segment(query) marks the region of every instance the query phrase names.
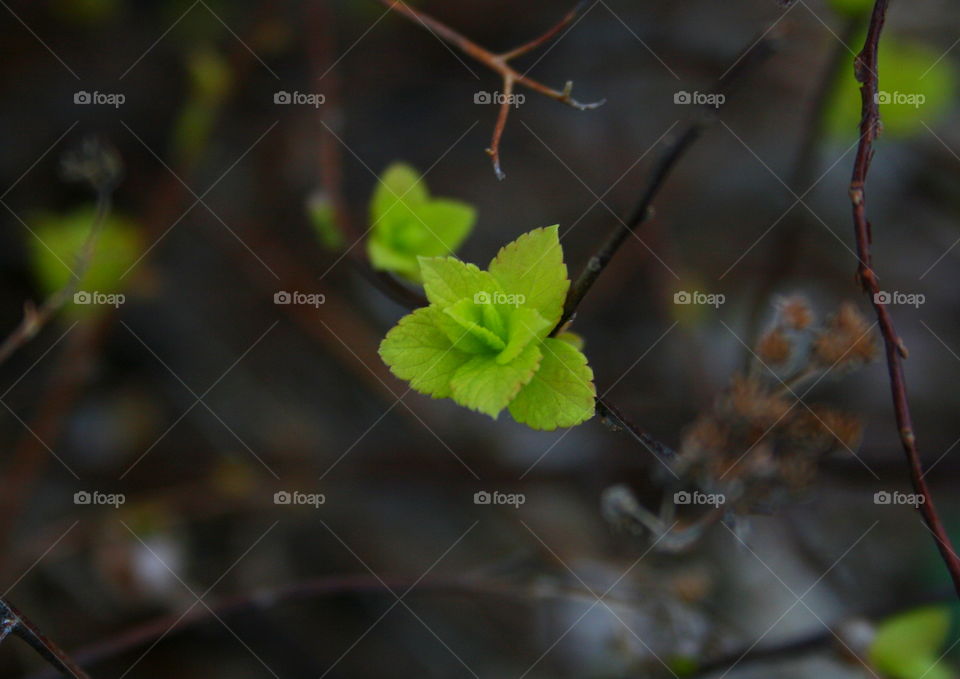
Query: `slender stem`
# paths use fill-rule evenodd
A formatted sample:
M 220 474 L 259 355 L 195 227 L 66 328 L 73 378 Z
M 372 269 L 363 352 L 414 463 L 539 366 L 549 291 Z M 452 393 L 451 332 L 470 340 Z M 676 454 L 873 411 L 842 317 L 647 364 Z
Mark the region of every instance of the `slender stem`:
M 74 679 L 90 679 L 89 675 L 72 660 L 67 654 L 48 638 L 18 610 L 10 603 L 0 599 L 0 642 L 10 634 L 20 637 L 53 667 L 64 676 L 74 677 Z
M 427 14 L 406 4 L 403 0 L 378 0 L 381 4 L 410 20 L 421 25 L 436 36 L 500 75 L 503 80 L 503 97 L 491 143 L 487 151 L 491 158 L 496 175 L 500 180 L 505 177 L 500 164 L 500 144 L 512 102 L 512 94 L 517 83 L 537 93 L 580 110 L 589 110 L 601 106 L 606 100 L 590 103 L 579 102 L 572 97 L 572 82 L 567 82 L 563 89 L 554 89 L 539 82 L 514 69 L 509 62 L 513 59 L 528 53 L 553 39 L 572 23 L 586 3 L 582 2 L 564 16 L 562 20 L 539 37 L 514 49 L 498 54 L 484 48 L 450 27 Z
M 871 248 L 872 238 L 871 225 L 867 217 L 865 187 L 870 165 L 874 152 L 873 144 L 880 131 L 880 115 L 877 94 L 879 90 L 878 61 L 879 42 L 890 0 L 876 0 L 871 16 L 864 47 L 855 60 L 855 76 L 860 83 L 862 112 L 859 141 L 849 192 L 851 200 L 859 264 L 857 274 L 864 291 L 869 295 L 879 323 L 884 341 L 895 415 L 900 440 L 908 461 L 912 483 L 917 493 L 925 499 L 918 509 L 933 536 L 959 596 L 960 594 L 960 560 L 954 550 L 937 510 L 925 478 L 914 432 L 902 363 L 907 356 L 907 351 L 884 304 L 880 303 L 878 279 L 872 267 Z
M 705 106 L 700 113 L 691 119 L 680 135 L 671 141 L 660 152 L 638 202 L 624 222 L 616 225 L 587 264 L 571 287 L 565 305 L 562 317 L 554 330 L 554 334 L 570 320 L 581 302 L 626 240 L 653 216 L 653 203 L 674 168 L 690 148 L 717 119 L 715 109 Z M 733 69 L 718 81 L 715 92 L 727 94 L 741 76 L 765 61 L 774 53 L 774 37 L 767 36 L 754 43 Z
M 112 189 L 100 189 L 98 193 L 96 212 L 88 234 L 77 256 L 75 270 L 71 272 L 71 277 L 64 286 L 49 296 L 39 308 L 28 302 L 24 305 L 24 315 L 21 321 L 0 345 L 0 365 L 4 362 L 15 352 L 34 338 L 39 332 L 70 299 L 78 289 L 81 282 L 91 265 L 98 236 L 110 211 Z

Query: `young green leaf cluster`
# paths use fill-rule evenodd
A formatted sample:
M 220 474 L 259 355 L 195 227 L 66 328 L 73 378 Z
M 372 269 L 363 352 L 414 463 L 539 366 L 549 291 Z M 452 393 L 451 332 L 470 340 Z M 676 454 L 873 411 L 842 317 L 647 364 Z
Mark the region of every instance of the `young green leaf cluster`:
M 472 230 L 476 220 L 476 213 L 473 207 L 463 202 L 447 199 L 431 198 L 421 177 L 408 165 L 398 163 L 390 166 L 384 173 L 372 199 L 370 210 L 372 229 L 367 242 L 368 257 L 374 269 L 392 272 L 417 282 L 421 281 L 418 257 L 446 256 L 455 252 Z
M 589 419 L 595 412 L 593 375 L 586 358 L 573 341 L 548 336 L 559 320 L 569 284 L 556 226 L 532 230 L 501 249 L 485 271 L 451 257 L 419 257 L 419 265 L 429 305 L 404 317 L 387 335 L 380 347 L 381 357 L 397 377 L 408 381 L 415 391 L 437 398 L 450 398 L 461 405 L 495 418 L 507 407 L 515 420 L 542 431 L 577 425 Z

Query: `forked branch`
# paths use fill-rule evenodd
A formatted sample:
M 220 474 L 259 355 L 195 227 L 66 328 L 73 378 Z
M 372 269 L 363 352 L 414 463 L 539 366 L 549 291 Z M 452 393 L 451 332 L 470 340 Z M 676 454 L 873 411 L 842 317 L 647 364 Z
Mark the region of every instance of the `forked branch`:
M 510 63 L 514 59 L 524 55 L 546 44 L 557 36 L 575 20 L 586 3 L 582 2 L 564 16 L 560 22 L 538 37 L 516 48 L 500 53 L 495 53 L 482 47 L 445 24 L 400 0 L 378 0 L 385 6 L 412 21 L 421 25 L 440 39 L 452 45 L 471 58 L 499 74 L 503 81 L 499 111 L 490 146 L 486 151 L 491 158 L 496 175 L 500 180 L 505 177 L 500 160 L 500 145 L 510 110 L 515 101 L 513 95 L 517 85 L 521 85 L 539 94 L 580 110 L 589 110 L 601 106 L 606 100 L 589 103 L 582 103 L 572 97 L 573 82 L 568 80 L 563 89 L 554 89 L 539 82 L 516 70 Z

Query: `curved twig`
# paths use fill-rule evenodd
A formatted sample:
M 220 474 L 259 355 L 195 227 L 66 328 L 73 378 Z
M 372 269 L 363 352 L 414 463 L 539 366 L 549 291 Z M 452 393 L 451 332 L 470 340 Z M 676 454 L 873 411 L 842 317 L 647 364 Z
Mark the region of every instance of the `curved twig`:
M 878 64 L 879 42 L 890 0 L 876 0 L 872 13 L 864 47 L 855 60 L 855 77 L 861 84 L 862 119 L 860 125 L 860 137 L 849 191 L 853 212 L 853 217 L 859 262 L 857 276 L 864 291 L 870 296 L 884 341 L 893 402 L 899 437 L 908 461 L 913 488 L 926 500 L 918 508 L 927 526 L 934 536 L 939 551 L 952 579 L 955 588 L 960 596 L 960 562 L 943 525 L 926 482 L 914 432 L 902 363 L 907 356 L 907 351 L 895 328 L 892 318 L 881 300 L 879 283 L 872 266 L 871 253 L 872 231 L 866 212 L 865 185 L 874 151 L 873 144 L 880 131 L 880 115 L 877 97 L 879 87 Z

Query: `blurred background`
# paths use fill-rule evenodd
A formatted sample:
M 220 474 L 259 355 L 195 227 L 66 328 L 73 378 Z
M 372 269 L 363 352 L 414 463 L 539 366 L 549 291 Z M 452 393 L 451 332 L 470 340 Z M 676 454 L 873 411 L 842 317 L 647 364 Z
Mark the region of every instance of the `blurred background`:
M 64 176 L 62 158 L 94 136 L 114 149 L 125 169 L 85 289 L 113 295 L 114 304 L 70 304 L 0 367 L 0 591 L 97 677 L 599 677 L 724 676 L 728 677 L 958 677 L 952 646 L 949 581 L 930 534 L 911 507 L 875 505 L 877 491 L 910 491 L 882 362 L 801 396 L 860 415 L 865 428 L 860 448 L 825 461 L 810 488 L 772 514 L 712 528 L 682 554 L 650 549 L 650 536 L 617 529 L 603 518 L 601 493 L 623 483 L 652 511 L 664 493 L 659 461 L 637 441 L 595 419 L 570 431 L 538 432 L 411 392 L 380 363 L 376 345 L 406 310 L 373 285 L 362 264 L 370 198 L 385 167 L 398 160 L 416 167 L 433 193 L 476 205 L 479 221 L 459 256 L 484 265 L 502 244 L 535 227 L 560 224 L 567 263 L 574 275 L 637 202 L 657 155 L 700 111 L 690 103 L 744 58 L 750 65 L 656 199 L 656 216 L 628 241 L 581 306 L 573 328 L 583 336 L 598 388 L 631 420 L 670 447 L 729 384 L 781 294 L 804 294 L 822 318 L 849 300 L 871 313 L 857 284 L 848 193 L 860 105 L 851 67 L 865 28 L 861 2 L 589 0 L 560 37 L 516 62 L 529 76 L 605 106 L 582 112 L 531 93 L 509 116 L 501 152 L 506 179 L 498 182 L 486 153 L 498 110 L 476 95 L 503 90 L 498 76 L 375 0 L 280 2 L 69 0 L 5 2 L 0 12 L 3 152 L 0 156 L 0 320 L 3 337 L 60 285 L 92 220 L 95 194 Z M 881 61 L 881 89 L 891 94 L 869 187 L 875 261 L 884 290 L 914 297 L 891 308 L 911 356 L 906 366 L 919 442 L 945 523 L 958 530 L 960 327 L 957 81 L 960 17 L 947 0 L 892 3 Z M 524 44 L 557 23 L 572 6 L 544 1 L 422 2 L 413 4 L 494 52 Z M 0 677 L 50 676 L 29 646 L 10 638 L 0 646 Z M 878 661 L 874 636 L 892 628 L 904 667 Z M 521 506 L 474 504 L 480 491 L 523 494 Z M 675 304 L 684 290 L 724 295 L 720 306 Z M 279 291 L 316 295 L 322 304 L 275 304 Z M 330 247 L 329 210 L 345 230 L 344 247 Z M 751 64 L 759 40 L 777 48 L 763 63 Z

